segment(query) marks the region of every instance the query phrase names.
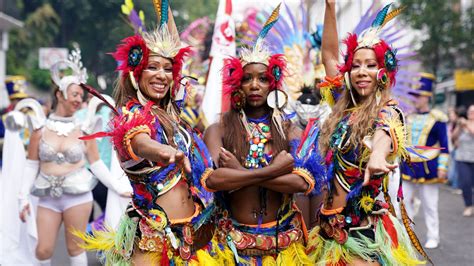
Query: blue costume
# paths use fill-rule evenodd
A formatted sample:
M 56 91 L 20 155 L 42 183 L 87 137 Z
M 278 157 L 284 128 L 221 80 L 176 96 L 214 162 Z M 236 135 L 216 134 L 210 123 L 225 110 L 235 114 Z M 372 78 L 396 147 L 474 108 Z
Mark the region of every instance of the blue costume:
M 436 149 L 419 149 L 418 152 L 426 158 L 416 157 L 411 157 L 411 163 L 403 163 L 401 168 L 402 170 L 402 178 L 415 183 L 444 183 L 446 179 L 438 177 L 438 170 L 447 171 L 447 167 L 449 156 L 448 146 L 447 125 L 448 118 L 445 114 L 438 110 L 432 110 L 428 112 L 419 112 L 407 116 L 407 123 L 409 131 L 409 137 L 413 146 L 425 146 L 434 148 Z M 421 80 L 422 85 L 418 90 L 417 94 L 422 95 L 431 96 L 432 84 L 432 79 L 428 76 L 422 76 Z
M 404 183 L 404 194 L 406 201 L 406 209 L 409 216 L 413 217 L 417 213 L 416 200 L 414 196 L 415 190 L 419 192 L 418 196 L 423 206 L 423 210 L 427 229 L 427 241 L 425 245 L 426 248 L 436 248 L 439 244 L 439 219 L 438 215 L 439 183 L 443 183 L 446 179 L 437 175 L 442 171 L 447 172 L 448 157 L 447 116 L 440 111 L 436 110 L 432 110 L 428 112 L 421 112 L 410 115 L 408 119 L 409 138 L 414 146 L 426 146 L 415 150 L 425 158 L 411 158 L 411 163 L 401 163 L 401 170 L 402 178 L 408 181 Z M 421 73 L 421 85 L 416 92 L 412 93 L 416 97 L 431 97 L 432 93 L 433 83 L 435 79 L 433 75 Z

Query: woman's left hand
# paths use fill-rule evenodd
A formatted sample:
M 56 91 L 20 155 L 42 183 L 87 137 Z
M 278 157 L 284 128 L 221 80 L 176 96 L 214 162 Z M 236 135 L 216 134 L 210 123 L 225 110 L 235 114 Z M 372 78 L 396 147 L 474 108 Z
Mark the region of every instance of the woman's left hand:
M 396 169 L 399 166 L 396 164 L 391 164 L 387 162 L 384 155 L 380 154 L 372 153 L 366 166 L 366 168 L 364 177 L 363 186 L 364 186 L 368 185 L 370 181 L 370 177 L 374 175 L 386 174 Z

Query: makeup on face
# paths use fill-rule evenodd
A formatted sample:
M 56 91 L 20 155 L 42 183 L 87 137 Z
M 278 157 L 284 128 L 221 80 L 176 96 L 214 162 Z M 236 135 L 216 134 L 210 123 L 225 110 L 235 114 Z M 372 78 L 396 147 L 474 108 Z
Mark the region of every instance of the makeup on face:
M 172 83 L 173 75 L 173 67 L 171 59 L 153 55 L 149 57 L 148 63 L 142 73 L 139 83 L 142 93 L 152 100 L 157 101 L 165 97 L 169 90 Z
M 378 69 L 379 69 L 375 54 L 375 52 L 371 49 L 363 48 L 356 51 L 352 63 L 352 67 L 350 73 L 351 85 L 357 92 L 360 96 L 365 97 L 369 96 L 375 91 L 376 85 L 376 77 Z
M 246 102 L 252 106 L 258 107 L 265 103 L 270 89 L 270 82 L 267 76 L 267 72 L 268 66 L 261 64 L 249 64 L 244 67 L 244 72 L 241 84 L 242 89 L 246 96 Z

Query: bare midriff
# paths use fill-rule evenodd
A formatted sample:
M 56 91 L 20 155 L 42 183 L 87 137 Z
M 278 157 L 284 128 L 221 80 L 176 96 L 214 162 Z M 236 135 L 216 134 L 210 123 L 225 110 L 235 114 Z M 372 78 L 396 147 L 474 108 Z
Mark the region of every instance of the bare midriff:
M 182 219 L 187 218 L 193 215 L 195 210 L 195 205 L 190 191 L 187 183 L 183 182 L 179 182 L 170 190 L 156 199 L 156 204 L 160 205 L 164 210 L 170 220 Z
M 231 213 L 233 218 L 237 220 L 240 223 L 254 225 L 258 224 L 261 207 L 259 187 L 257 186 L 251 186 L 249 187 L 245 187 L 234 192 L 229 195 Z M 282 198 L 282 194 L 271 190 L 267 190 L 266 208 L 266 212 L 262 214 L 262 223 L 266 223 L 275 221 L 277 217 L 277 212 L 281 205 Z

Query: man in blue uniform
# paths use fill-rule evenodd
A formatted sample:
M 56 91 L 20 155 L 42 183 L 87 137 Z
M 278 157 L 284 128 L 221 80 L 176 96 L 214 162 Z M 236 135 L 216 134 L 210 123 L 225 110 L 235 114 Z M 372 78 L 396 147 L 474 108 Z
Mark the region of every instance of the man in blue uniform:
M 438 210 L 439 184 L 446 182 L 448 158 L 447 116 L 439 110 L 431 109 L 430 104 L 435 77 L 431 74 L 425 73 L 421 73 L 420 86 L 412 95 L 416 98 L 414 104 L 416 109 L 416 113 L 410 114 L 407 118 L 408 132 L 409 138 L 413 146 L 426 146 L 430 148 L 416 150 L 426 158 L 412 157 L 410 164 L 403 164 L 401 168 L 403 180 L 408 181 L 404 183 L 404 195 L 407 200 L 406 204 L 408 215 L 412 218 L 415 213 L 413 204 L 415 191 L 419 191 L 419 197 L 423 206 L 425 221 L 427 229 L 427 241 L 424 247 L 430 249 L 437 248 L 439 244 L 439 223 Z

